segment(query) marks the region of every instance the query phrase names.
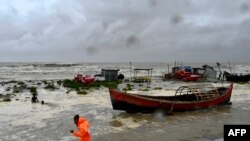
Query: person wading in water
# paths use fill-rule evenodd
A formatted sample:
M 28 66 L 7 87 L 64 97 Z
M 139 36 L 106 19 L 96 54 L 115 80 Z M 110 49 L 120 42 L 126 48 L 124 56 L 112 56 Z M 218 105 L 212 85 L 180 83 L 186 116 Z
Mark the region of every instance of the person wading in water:
M 91 141 L 91 138 L 89 128 L 90 125 L 88 121 L 86 121 L 88 120 L 82 117 L 79 117 L 79 115 L 75 115 L 74 118 L 74 122 L 78 128 L 80 130 L 78 131 L 69 130 L 71 131 L 69 132 L 73 134 L 73 136 L 81 138 L 80 139 L 80 141 Z
M 40 102 L 39 101 L 36 94 L 33 94 L 32 99 L 31 97 L 31 102 L 34 103 Z

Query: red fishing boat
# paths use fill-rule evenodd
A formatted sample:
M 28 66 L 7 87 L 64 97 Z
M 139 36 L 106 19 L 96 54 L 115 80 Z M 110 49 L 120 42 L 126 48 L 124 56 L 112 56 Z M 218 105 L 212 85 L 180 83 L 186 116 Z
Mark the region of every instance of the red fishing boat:
M 183 78 L 182 79 L 186 81 L 197 81 L 200 77 L 200 75 L 189 75 Z
M 153 112 L 160 109 L 166 111 L 187 111 L 191 110 L 204 109 L 216 106 L 230 103 L 230 100 L 233 87 L 232 83 L 229 87 L 214 87 L 211 85 L 202 85 L 186 86 L 182 86 L 176 90 L 175 96 L 154 96 L 137 94 L 133 94 L 113 89 L 109 89 L 112 105 L 114 110 L 122 110 L 130 112 Z
M 91 84 L 95 82 L 95 77 L 92 77 L 88 75 L 84 76 L 81 74 L 77 74 L 74 78 L 75 81 L 79 83 L 86 84 L 86 85 Z
M 200 73 L 198 76 L 198 74 L 194 74 L 193 69 L 194 71 L 194 69 L 188 66 L 183 66 L 185 67 L 176 67 L 172 68 L 172 74 L 173 78 L 185 80 L 183 81 L 199 81 L 197 80 L 201 77 Z

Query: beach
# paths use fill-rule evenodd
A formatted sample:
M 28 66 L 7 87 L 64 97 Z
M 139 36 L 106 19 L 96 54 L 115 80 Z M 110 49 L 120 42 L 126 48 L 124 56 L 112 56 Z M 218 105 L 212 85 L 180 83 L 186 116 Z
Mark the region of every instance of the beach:
M 225 124 L 250 124 L 250 83 L 241 84 L 235 82 L 231 99 L 232 105 L 228 105 L 202 110 L 183 112 L 177 112 L 170 116 L 159 112 L 149 114 L 135 113 L 127 113 L 123 111 L 117 111 L 112 109 L 108 88 L 102 87 L 95 89 L 90 89 L 86 95 L 80 95 L 57 83 L 59 80 L 72 79 L 78 72 L 90 75 L 100 72 L 101 68 L 119 68 L 121 73 L 128 77 L 132 76 L 129 63 L 76 63 L 72 64 L 50 63 L 0 63 L 0 94 L 5 95 L 10 94 L 11 101 L 7 102 L 0 102 L 0 138 L 3 140 L 47 140 L 52 141 L 57 140 L 66 141 L 74 141 L 79 140 L 70 134 L 69 129 L 77 129 L 72 121 L 75 114 L 86 117 L 90 123 L 91 136 L 93 141 L 148 141 L 152 140 L 159 141 L 173 140 L 180 141 L 223 141 L 223 128 Z M 170 81 L 153 80 L 152 82 L 141 85 L 137 84 L 133 84 L 135 88 L 149 88 L 149 91 L 141 91 L 138 89 L 132 92 L 152 95 L 174 95 L 175 90 L 180 86 L 198 84 L 195 82 L 187 82 L 168 80 Z M 21 85 L 20 81 L 29 87 L 32 86 L 37 88 L 38 99 L 46 101 L 44 105 L 37 103 L 30 103 L 31 95 L 29 91 L 25 90 L 17 93 L 13 93 L 13 87 Z M 134 65 L 133 68 L 140 67 L 150 67 L 154 68 L 153 75 L 159 76 L 168 71 L 166 63 L 139 63 Z M 249 64 L 234 64 L 232 67 L 234 72 L 239 72 L 243 73 L 250 69 Z M 226 82 L 222 83 L 216 82 L 198 82 L 209 84 L 216 86 L 229 85 L 230 83 Z M 54 90 L 45 89 L 47 83 L 52 83 L 56 86 Z M 121 88 L 130 82 L 124 82 L 118 86 Z M 228 67 L 222 65 L 222 70 L 228 70 Z M 153 89 L 161 86 L 162 89 Z M 201 64 L 193 64 L 198 66 Z

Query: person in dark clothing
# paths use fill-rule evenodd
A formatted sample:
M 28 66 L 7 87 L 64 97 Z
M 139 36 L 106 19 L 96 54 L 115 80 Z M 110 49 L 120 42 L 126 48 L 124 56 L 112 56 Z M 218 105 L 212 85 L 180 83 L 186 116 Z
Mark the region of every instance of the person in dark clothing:
M 32 99 L 31 97 L 31 102 L 34 103 L 40 102 L 39 101 L 36 94 L 33 94 Z

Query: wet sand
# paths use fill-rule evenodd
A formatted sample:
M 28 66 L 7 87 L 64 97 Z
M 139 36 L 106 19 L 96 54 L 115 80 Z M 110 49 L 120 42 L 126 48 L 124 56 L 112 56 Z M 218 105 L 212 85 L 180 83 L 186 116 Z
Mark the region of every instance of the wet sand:
M 65 92 L 68 90 L 61 86 L 54 91 L 45 90 L 42 86 L 38 87 L 38 100 L 45 100 L 45 105 L 38 104 L 31 104 L 30 99 L 31 95 L 27 92 L 17 94 L 13 97 L 11 102 L 0 102 L 0 121 L 0 136 L 2 140 L 68 140 L 73 141 L 79 140 L 73 137 L 69 132 L 70 129 L 76 129 L 72 119 L 75 114 L 79 114 L 88 118 L 91 124 L 92 141 L 153 141 L 151 140 L 160 141 L 172 140 L 183 141 L 223 141 L 223 124 L 250 124 L 250 84 L 238 85 L 237 83 L 234 87 L 233 94 L 231 100 L 233 104 L 204 110 L 176 113 L 170 116 L 159 113 L 146 114 L 136 113 L 132 114 L 121 111 L 113 111 L 107 88 L 101 88 L 98 90 L 90 90 L 87 95 L 78 95 L 73 91 L 68 94 Z M 163 95 L 170 94 L 180 85 L 186 84 L 190 85 L 190 83 L 166 81 L 168 82 L 154 83 L 150 84 L 152 88 L 162 86 L 165 89 L 145 92 L 152 95 L 157 94 Z M 36 84 L 38 82 L 30 82 L 28 85 Z M 222 85 L 220 84 L 212 83 L 215 85 Z M 4 89 L 8 86 L 5 86 L 1 89 Z

